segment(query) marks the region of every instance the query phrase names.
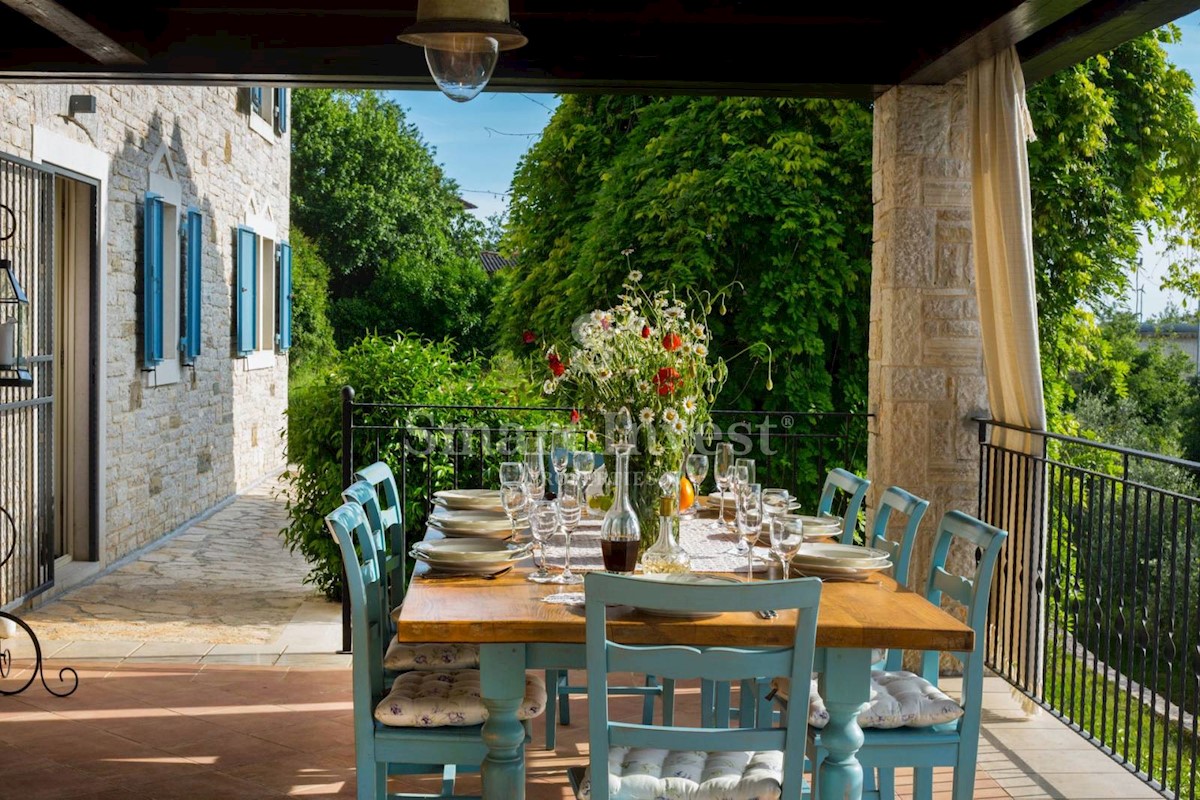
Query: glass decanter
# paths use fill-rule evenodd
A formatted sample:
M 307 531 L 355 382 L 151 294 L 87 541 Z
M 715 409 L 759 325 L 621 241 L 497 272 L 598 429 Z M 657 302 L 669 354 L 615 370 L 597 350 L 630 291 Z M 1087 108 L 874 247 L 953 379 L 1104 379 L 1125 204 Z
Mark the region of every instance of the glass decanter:
M 640 524 L 631 503 L 629 493 L 629 458 L 633 446 L 630 442 L 633 426 L 628 409 L 624 408 L 616 414 L 616 426 L 617 440 L 614 446 L 616 456 L 614 497 L 611 505 L 605 513 L 600 530 L 601 551 L 605 568 L 608 572 L 623 573 L 632 573 L 636 566 L 641 536 Z
M 680 477 L 677 472 L 666 472 L 660 480 L 659 485 L 662 492 L 659 502 L 659 529 L 658 538 L 642 557 L 642 568 L 645 573 L 680 574 L 690 572 L 690 558 L 684 549 L 679 545 L 675 533 L 675 523 L 679 508 Z

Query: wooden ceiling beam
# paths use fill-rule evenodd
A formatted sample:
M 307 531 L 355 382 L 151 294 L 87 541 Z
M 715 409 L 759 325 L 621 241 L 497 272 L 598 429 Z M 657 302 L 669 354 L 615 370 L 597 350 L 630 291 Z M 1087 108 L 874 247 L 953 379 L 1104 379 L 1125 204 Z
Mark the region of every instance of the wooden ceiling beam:
M 101 64 L 108 66 L 133 66 L 146 64 L 143 59 L 54 0 L 0 0 L 5 5 L 21 14 Z

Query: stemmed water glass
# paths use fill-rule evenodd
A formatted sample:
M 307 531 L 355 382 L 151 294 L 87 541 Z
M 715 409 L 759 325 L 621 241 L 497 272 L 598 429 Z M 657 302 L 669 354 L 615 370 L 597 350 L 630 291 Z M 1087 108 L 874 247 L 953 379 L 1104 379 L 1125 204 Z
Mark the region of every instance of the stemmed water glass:
M 557 502 L 559 515 L 564 534 L 565 542 L 564 568 L 561 574 L 552 580 L 555 583 L 572 585 L 583 583 L 583 578 L 572 573 L 570 568 L 571 546 L 571 539 L 575 529 L 580 522 L 583 504 L 582 499 L 582 491 L 578 476 L 572 475 L 566 477 L 561 487 Z
M 754 550 L 753 546 L 757 541 L 761 533 L 763 514 L 761 491 L 757 484 L 748 484 L 749 488 L 739 493 L 737 500 L 737 510 L 736 521 L 740 544 L 744 545 L 747 558 L 747 581 L 751 581 L 753 572 Z
M 784 580 L 789 577 L 791 561 L 801 549 L 803 542 L 803 520 L 801 516 L 788 513 L 784 513 L 776 517 L 770 529 L 770 551 L 779 559 Z
M 762 499 L 764 515 L 768 524 L 769 530 L 773 532 L 775 523 L 779 516 L 787 513 L 790 502 L 790 496 L 786 489 L 776 488 L 763 489 Z
M 518 485 L 522 483 L 524 478 L 524 465 L 520 462 L 513 461 L 511 462 L 501 462 L 499 470 L 500 486 Z
M 514 484 L 502 484 L 500 492 L 502 506 L 509 518 L 511 527 L 510 536 L 516 537 L 516 522 L 517 516 L 526 506 L 529 500 L 529 496 L 524 483 L 519 482 Z
M 709 465 L 708 455 L 699 453 L 693 453 L 687 457 L 685 466 L 688 477 L 693 487 L 695 500 L 688 511 L 690 515 L 695 515 L 701 489 L 701 485 L 707 476 Z
M 534 542 L 538 544 L 541 555 L 541 564 L 538 571 L 528 576 L 528 580 L 537 583 L 557 582 L 547 568 L 545 548 L 546 543 L 556 534 L 560 524 L 560 518 L 557 502 L 549 500 L 538 500 L 533 502 L 530 514 L 530 527 Z
M 560 493 L 563 484 L 563 480 L 571 458 L 572 449 L 575 442 L 575 433 L 567 429 L 562 429 L 553 433 L 551 451 L 551 465 L 554 471 L 556 480 L 555 485 Z
M 735 462 L 735 467 L 745 467 L 748 475 L 747 481 L 753 484 L 756 480 L 756 471 L 755 460 L 752 458 L 738 458 Z
M 734 463 L 733 447 L 731 443 L 721 443 L 717 445 L 714 476 L 720 495 L 720 502 L 719 521 L 721 525 L 728 525 L 724 515 L 725 501 L 725 496 L 732 484 L 732 471 Z
M 525 482 L 528 493 L 533 500 L 543 500 L 545 489 L 545 476 L 543 446 L 541 436 L 529 438 L 524 459 L 525 477 Z
M 730 472 L 731 477 L 729 483 L 734 497 L 735 511 L 734 533 L 739 535 L 740 531 L 736 521 L 737 513 L 740 509 L 742 496 L 751 484 L 747 468 L 743 465 L 737 465 L 732 468 Z M 734 551 L 737 555 L 744 555 L 746 551 L 745 545 L 738 535 Z

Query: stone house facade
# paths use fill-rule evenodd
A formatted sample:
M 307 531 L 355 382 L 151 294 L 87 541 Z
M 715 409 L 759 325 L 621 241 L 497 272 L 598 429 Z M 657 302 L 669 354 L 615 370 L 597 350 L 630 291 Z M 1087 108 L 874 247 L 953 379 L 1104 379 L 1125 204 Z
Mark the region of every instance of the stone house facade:
M 0 578 L 0 607 L 49 588 L 62 589 L 156 540 L 283 466 L 290 335 L 290 251 L 288 240 L 290 145 L 286 89 L 0 84 L 0 204 L 14 205 L 25 240 L 0 242 L 0 258 L 10 258 L 30 297 L 35 387 L 0 389 L 0 464 L 0 504 L 13 512 L 21 557 L 37 575 L 28 580 Z M 40 416 L 31 416 L 28 407 L 40 403 Z

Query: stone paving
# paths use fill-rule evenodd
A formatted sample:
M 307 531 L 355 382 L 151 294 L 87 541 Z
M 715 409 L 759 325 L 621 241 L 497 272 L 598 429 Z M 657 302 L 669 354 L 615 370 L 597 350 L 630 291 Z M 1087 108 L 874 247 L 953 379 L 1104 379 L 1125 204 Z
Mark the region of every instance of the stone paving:
M 43 652 L 58 658 L 148 659 L 181 662 L 221 663 L 347 665 L 347 657 L 335 655 L 340 643 L 340 606 L 326 601 L 303 581 L 309 568 L 300 554 L 289 551 L 278 532 L 286 523 L 284 485 L 277 479 L 266 480 L 238 497 L 234 501 L 83 587 L 73 590 L 23 616 L 43 641 Z M 26 655 L 23 642 L 14 641 L 16 658 Z

